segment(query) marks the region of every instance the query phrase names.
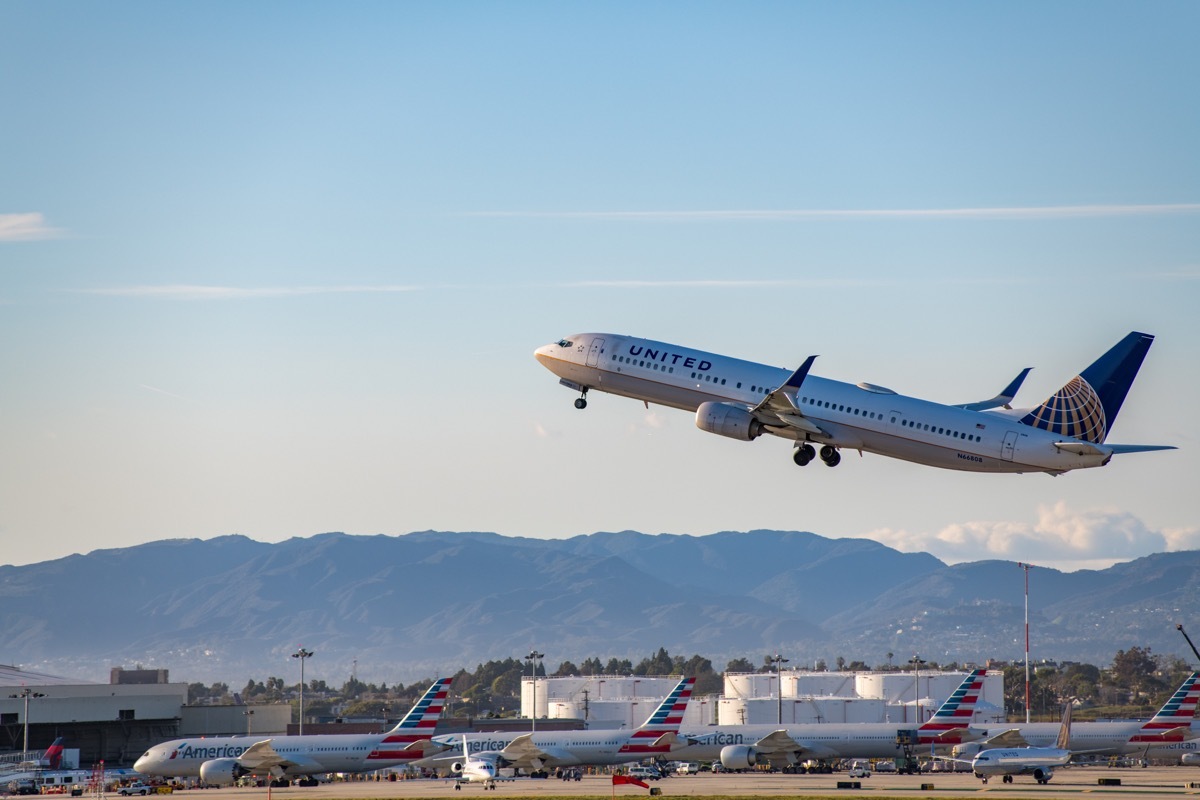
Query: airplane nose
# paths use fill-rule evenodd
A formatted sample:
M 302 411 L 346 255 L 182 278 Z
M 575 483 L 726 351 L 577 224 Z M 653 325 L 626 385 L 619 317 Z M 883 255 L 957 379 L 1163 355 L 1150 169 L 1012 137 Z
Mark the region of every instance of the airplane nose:
M 534 355 L 537 360 L 544 365 L 550 357 L 549 354 L 552 345 L 544 345 L 534 350 Z

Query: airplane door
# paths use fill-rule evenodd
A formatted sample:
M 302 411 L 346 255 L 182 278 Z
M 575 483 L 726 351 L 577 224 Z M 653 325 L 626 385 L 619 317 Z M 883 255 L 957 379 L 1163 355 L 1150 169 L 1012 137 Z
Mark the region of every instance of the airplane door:
M 892 409 L 889 413 L 889 433 L 897 434 L 902 426 L 903 420 L 903 413 Z
M 1015 445 L 1018 437 L 1018 431 L 1009 431 L 1006 434 L 1002 444 L 1002 458 L 1011 462 L 1014 458 Z
M 593 338 L 591 344 L 586 363 L 587 365 L 592 367 L 597 366 L 599 357 L 604 344 L 604 339 L 600 338 Z

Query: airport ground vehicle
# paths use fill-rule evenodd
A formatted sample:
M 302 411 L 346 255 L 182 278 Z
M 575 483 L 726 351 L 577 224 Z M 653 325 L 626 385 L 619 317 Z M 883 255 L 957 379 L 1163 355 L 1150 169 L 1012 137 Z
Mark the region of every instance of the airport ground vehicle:
M 136 795 L 143 796 L 156 792 L 154 788 L 143 783 L 134 783 L 126 786 L 121 786 L 118 790 L 118 795 L 123 796 L 131 796 Z
M 699 765 L 694 762 L 680 762 L 675 769 L 676 774 L 683 775 L 693 775 L 699 773 Z
M 636 765 L 629 768 L 627 772 L 628 776 L 646 780 L 659 780 L 661 776 L 658 770 L 648 766 L 640 765 Z

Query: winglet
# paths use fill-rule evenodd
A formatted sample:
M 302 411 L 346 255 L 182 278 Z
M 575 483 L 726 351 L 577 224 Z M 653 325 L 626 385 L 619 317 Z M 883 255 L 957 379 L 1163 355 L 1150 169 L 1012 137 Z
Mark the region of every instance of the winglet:
M 799 388 L 807 376 L 814 362 L 817 355 L 810 355 L 805 361 L 788 379 L 783 386 L 795 389 Z
M 996 396 L 988 400 L 958 405 L 958 407 L 973 411 L 981 411 L 998 407 L 1011 408 L 1010 404 L 1032 368 L 1027 366 Z

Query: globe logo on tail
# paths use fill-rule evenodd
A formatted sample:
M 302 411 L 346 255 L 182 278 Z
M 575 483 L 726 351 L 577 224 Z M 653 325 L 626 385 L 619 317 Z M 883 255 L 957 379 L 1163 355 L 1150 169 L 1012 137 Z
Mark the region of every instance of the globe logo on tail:
M 1103 443 L 1107 434 L 1104 408 L 1099 397 L 1091 385 L 1080 377 L 1076 377 L 1040 406 L 1032 411 L 1021 420 L 1024 424 L 1065 436 L 1098 444 Z

